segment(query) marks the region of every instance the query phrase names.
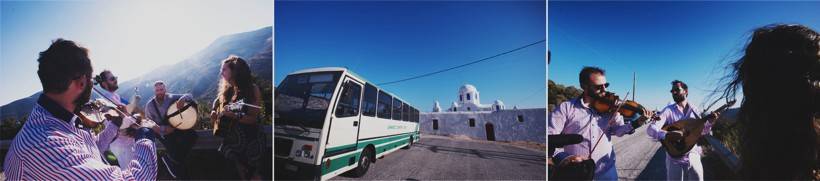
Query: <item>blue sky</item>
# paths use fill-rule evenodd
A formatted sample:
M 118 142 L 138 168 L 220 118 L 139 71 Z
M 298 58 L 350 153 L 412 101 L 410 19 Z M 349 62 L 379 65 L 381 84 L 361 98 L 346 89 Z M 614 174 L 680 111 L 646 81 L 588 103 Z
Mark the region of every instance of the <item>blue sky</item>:
M 62 37 L 76 42 L 90 49 L 90 55 L 96 74 L 108 68 L 123 82 L 141 75 L 163 65 L 169 65 L 185 59 L 204 48 L 218 37 L 225 35 L 255 30 L 272 24 L 273 2 L 267 0 L 234 2 L 230 1 L 36 1 L 0 1 L 0 81 L 4 85 L 0 95 L 0 105 L 4 105 L 18 99 L 28 96 L 43 89 L 36 74 L 38 53 L 48 48 L 52 40 Z
M 725 65 L 738 59 L 751 33 L 755 28 L 774 23 L 799 23 L 820 31 L 820 2 L 550 2 L 548 15 L 549 47 L 553 55 L 549 69 L 549 79 L 561 84 L 578 87 L 578 74 L 582 67 L 588 65 L 596 66 L 606 69 L 608 81 L 612 84 L 610 90 L 624 96 L 632 87 L 632 73 L 636 72 L 638 79 L 636 100 L 650 108 L 661 108 L 672 101 L 670 93 L 672 79 L 678 79 L 688 83 L 690 92 L 690 101 L 701 108 L 705 108 L 704 101 L 708 93 L 718 86 L 718 80 L 725 75 Z
M 377 83 L 392 81 L 455 66 L 490 56 L 545 39 L 546 33 L 545 1 L 507 2 L 422 2 L 276 2 L 274 30 L 274 81 L 277 85 L 288 73 L 305 68 L 332 66 L 337 67 L 347 67 L 370 81 Z M 482 103 L 489 104 L 500 98 L 511 109 L 515 104 L 520 108 L 544 108 L 546 103 L 545 76 L 546 43 L 542 43 L 532 47 L 460 69 L 427 77 L 381 87 L 397 95 L 422 111 L 429 112 L 437 99 L 445 110 L 457 99 L 458 87 L 467 83 L 475 85 L 481 94 Z

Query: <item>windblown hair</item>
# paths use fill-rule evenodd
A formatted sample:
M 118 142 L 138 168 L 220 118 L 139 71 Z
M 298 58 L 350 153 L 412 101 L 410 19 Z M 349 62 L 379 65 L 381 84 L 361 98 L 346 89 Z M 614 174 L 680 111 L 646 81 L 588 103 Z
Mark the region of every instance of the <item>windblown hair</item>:
M 221 78 L 220 79 L 218 94 L 219 104 L 220 109 L 222 106 L 234 101 L 235 97 L 247 98 L 246 102 L 255 103 L 256 101 L 254 97 L 254 81 L 249 66 L 246 61 L 239 57 L 234 55 L 232 55 L 222 61 L 222 64 L 227 65 L 231 72 L 231 79 L 236 83 L 233 85 Z
M 806 26 L 775 24 L 755 29 L 742 57 L 730 65 L 731 73 L 724 78 L 725 86 L 717 90 L 720 99 L 734 99 L 738 91 L 742 89 L 743 99 L 737 120 L 742 123 L 739 153 L 741 160 L 741 176 L 745 179 L 807 180 L 816 179 L 818 168 L 818 134 L 820 127 L 818 123 L 816 93 L 808 79 L 809 75 L 817 74 L 816 69 L 820 63 L 820 34 Z
M 681 88 L 685 89 L 683 90 L 688 90 L 688 85 L 685 83 L 679 80 L 675 80 L 671 82 L 671 85 L 674 86 L 678 84 L 679 83 L 681 84 Z

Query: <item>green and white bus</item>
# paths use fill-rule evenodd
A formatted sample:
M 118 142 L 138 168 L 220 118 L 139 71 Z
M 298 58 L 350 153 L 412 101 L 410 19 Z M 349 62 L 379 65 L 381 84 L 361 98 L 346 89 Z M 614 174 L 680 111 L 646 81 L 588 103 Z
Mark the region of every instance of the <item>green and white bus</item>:
M 287 175 L 288 179 L 302 179 L 325 180 L 346 172 L 355 177 L 364 175 L 372 163 L 385 155 L 402 148 L 408 148 L 415 142 L 419 142 L 419 111 L 395 95 L 381 89 L 345 68 L 327 67 L 302 70 L 291 73 L 278 85 L 275 91 L 274 136 L 275 174 Z

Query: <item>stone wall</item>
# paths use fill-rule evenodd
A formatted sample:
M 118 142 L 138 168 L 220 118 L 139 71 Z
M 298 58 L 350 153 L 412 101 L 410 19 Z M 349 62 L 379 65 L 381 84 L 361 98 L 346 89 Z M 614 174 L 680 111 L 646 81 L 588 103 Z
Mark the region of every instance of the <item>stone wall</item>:
M 492 130 L 496 141 L 525 141 L 542 143 L 546 143 L 546 108 L 535 108 L 533 109 L 518 109 L 494 111 L 466 112 L 443 112 L 421 113 L 420 118 L 420 131 L 425 134 L 446 135 L 462 135 L 467 136 L 473 139 L 483 140 L 487 140 L 488 124 L 492 126 Z M 438 125 L 437 129 L 433 129 L 434 120 L 437 120 Z M 470 119 L 474 119 L 474 126 L 470 127 Z M 523 120 L 518 121 L 520 115 Z

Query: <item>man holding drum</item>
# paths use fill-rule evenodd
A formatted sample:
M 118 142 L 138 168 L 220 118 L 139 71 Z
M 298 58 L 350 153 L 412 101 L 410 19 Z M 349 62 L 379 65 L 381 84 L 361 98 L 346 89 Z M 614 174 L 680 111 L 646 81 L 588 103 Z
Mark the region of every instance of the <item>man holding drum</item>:
M 153 120 L 160 126 L 154 130 L 159 136 L 160 140 L 167 150 L 167 154 L 161 158 L 171 176 L 177 179 L 183 179 L 188 178 L 185 166 L 186 158 L 191 150 L 197 139 L 196 133 L 191 129 L 179 129 L 178 125 L 169 124 L 169 107 L 176 106 L 176 110 L 183 109 L 188 104 L 193 104 L 193 100 L 191 94 L 171 94 L 166 92 L 166 84 L 162 81 L 155 81 L 154 86 L 155 96 L 146 103 L 144 110 L 147 118 Z

